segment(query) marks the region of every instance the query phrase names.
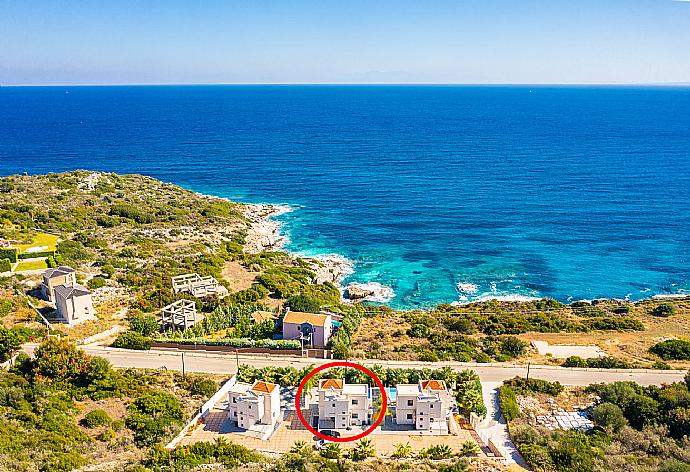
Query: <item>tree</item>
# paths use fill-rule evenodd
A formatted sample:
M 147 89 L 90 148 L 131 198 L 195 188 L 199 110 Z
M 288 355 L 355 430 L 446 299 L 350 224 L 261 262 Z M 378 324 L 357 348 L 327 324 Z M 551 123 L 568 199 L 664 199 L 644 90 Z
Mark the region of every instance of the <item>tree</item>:
M 88 371 L 89 359 L 83 350 L 79 349 L 72 343 L 68 341 L 55 338 L 49 338 L 40 345 L 35 354 L 35 375 L 40 380 L 49 380 L 58 382 L 62 381 L 77 382 Z
M 87 285 L 89 289 L 94 290 L 104 287 L 106 284 L 105 279 L 101 277 L 93 277 L 92 279 L 88 280 Z
M 286 304 L 292 311 L 312 313 L 317 313 L 320 311 L 321 307 L 320 303 L 316 300 L 300 293 L 299 295 L 292 296 L 287 299 Z
M 134 438 L 136 443 L 141 446 L 150 446 L 159 442 L 167 435 L 181 424 L 184 414 L 180 401 L 174 396 L 163 392 L 153 391 L 143 395 L 135 400 L 128 408 L 129 414 L 126 419 L 126 426 L 134 431 Z
M 19 329 L 8 329 L 0 326 L 0 362 L 4 362 L 11 358 L 14 354 L 28 338 L 27 333 Z
M 602 403 L 594 408 L 592 412 L 592 417 L 595 423 L 608 431 L 617 432 L 625 425 L 626 421 L 622 411 L 617 405 L 610 403 Z

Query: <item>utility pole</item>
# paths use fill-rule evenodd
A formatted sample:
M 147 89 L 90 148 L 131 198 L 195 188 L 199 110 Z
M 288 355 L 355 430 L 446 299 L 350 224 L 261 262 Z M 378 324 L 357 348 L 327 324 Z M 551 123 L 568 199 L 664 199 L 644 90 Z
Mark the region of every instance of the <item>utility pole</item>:
M 529 380 L 530 368 L 531 363 L 529 362 L 528 361 L 527 372 L 527 380 Z
M 184 379 L 185 377 L 185 362 L 184 351 L 181 352 L 182 364 L 182 375 Z

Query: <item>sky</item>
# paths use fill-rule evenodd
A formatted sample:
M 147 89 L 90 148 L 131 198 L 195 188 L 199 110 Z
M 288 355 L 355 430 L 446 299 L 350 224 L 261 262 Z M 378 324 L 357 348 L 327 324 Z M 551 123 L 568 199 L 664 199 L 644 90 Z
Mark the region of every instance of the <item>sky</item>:
M 164 0 L 65 1 L 57 0 L 0 0 L 0 85 L 212 83 L 430 83 L 509 84 L 578 83 L 690 83 L 690 1 L 666 0 L 291 0 L 196 1 Z

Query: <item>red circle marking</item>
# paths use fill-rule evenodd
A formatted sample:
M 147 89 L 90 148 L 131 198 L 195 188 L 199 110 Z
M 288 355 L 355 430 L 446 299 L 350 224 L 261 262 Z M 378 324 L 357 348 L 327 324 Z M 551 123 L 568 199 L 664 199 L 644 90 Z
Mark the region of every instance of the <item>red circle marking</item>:
M 374 431 L 381 423 L 384 418 L 387 406 L 387 398 L 384 386 L 378 377 L 365 367 L 355 363 L 344 361 L 337 361 L 324 364 L 311 371 L 300 383 L 297 390 L 295 404 L 298 417 L 301 422 L 311 433 L 320 438 L 328 441 L 345 443 L 358 440 L 365 437 Z M 337 438 L 324 435 L 307 423 L 303 415 L 300 404 L 301 402 L 301 394 L 304 387 L 305 383 L 317 373 L 335 367 L 350 367 L 361 371 L 370 376 L 380 390 L 382 400 L 380 413 L 375 423 L 366 430 L 359 434 L 352 436 Z

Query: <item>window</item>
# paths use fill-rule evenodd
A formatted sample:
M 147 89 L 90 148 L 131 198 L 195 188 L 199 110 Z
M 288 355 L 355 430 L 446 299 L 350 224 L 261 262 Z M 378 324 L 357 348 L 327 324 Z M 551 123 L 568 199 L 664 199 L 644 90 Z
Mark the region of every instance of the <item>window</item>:
M 236 417 L 237 417 L 237 413 L 235 410 L 234 415 Z
M 407 402 L 407 406 L 413 406 L 413 402 L 414 404 L 413 400 L 408 400 Z
M 352 401 L 352 405 L 358 405 L 358 400 L 354 399 Z
M 237 399 L 236 397 L 232 397 L 232 401 L 233 403 L 237 403 Z
M 353 419 L 358 419 L 358 415 L 357 413 L 353 413 L 352 416 Z
M 335 408 L 336 406 L 335 402 L 334 404 L 333 402 L 332 407 Z
M 414 417 L 413 416 L 410 412 L 410 414 L 407 414 L 407 419 L 410 420 Z

